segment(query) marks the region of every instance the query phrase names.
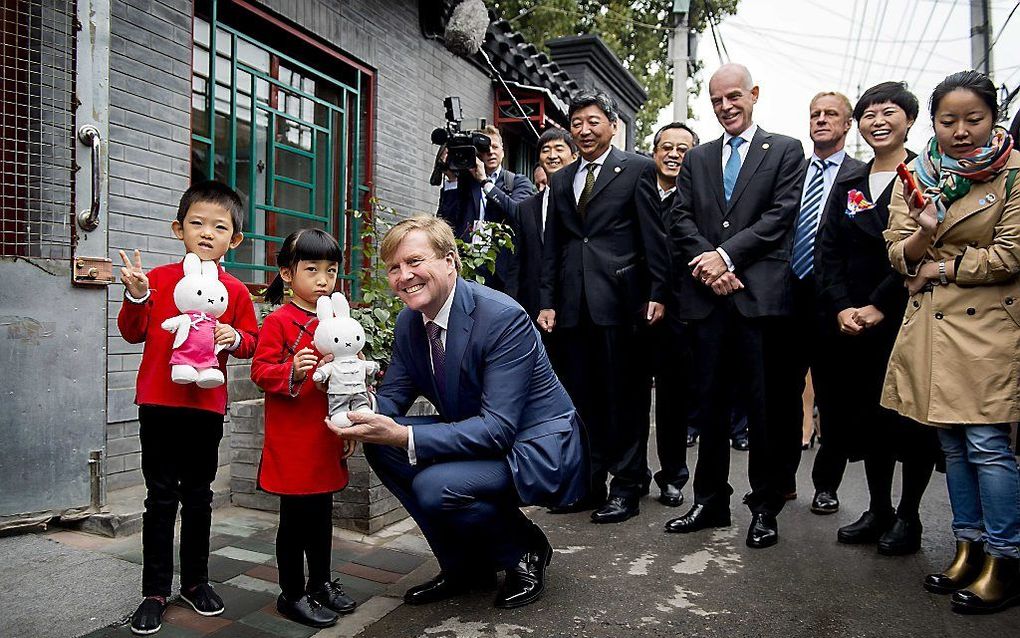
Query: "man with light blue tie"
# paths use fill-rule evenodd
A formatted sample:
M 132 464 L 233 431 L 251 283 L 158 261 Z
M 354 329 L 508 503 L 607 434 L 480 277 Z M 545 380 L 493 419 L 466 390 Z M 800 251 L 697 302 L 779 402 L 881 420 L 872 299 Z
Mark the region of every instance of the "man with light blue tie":
M 810 130 L 814 150 L 803 164 L 802 180 L 803 190 L 794 235 L 791 263 L 791 294 L 793 313 L 784 326 L 781 341 L 787 345 L 779 380 L 782 388 L 779 392 L 781 404 L 776 418 L 784 424 L 782 449 L 787 461 L 787 482 L 783 492 L 788 495 L 796 493 L 796 472 L 800 461 L 801 441 L 792 424 L 802 424 L 804 418 L 802 397 L 809 368 L 820 419 L 823 425 L 830 395 L 839 390 L 833 362 L 823 355 L 832 351 L 822 346 L 837 335 L 836 322 L 824 314 L 814 272 L 814 266 L 819 244 L 818 238 L 826 221 L 824 213 L 833 184 L 845 174 L 862 166 L 860 162 L 848 156 L 844 149 L 845 138 L 851 127 L 852 107 L 846 96 L 836 92 L 821 92 L 814 97 L 809 106 Z M 817 514 L 832 514 L 839 510 L 837 491 L 847 459 L 835 447 L 823 441 L 814 466 L 815 493 L 810 510 Z
M 745 66 L 726 63 L 714 73 L 708 85 L 714 111 L 725 132 L 722 137 L 688 151 L 680 172 L 670 231 L 680 319 L 688 321 L 693 367 L 694 417 L 701 439 L 694 475 L 694 507 L 684 515 L 666 523 L 666 532 L 687 533 L 730 524 L 729 433 L 733 405 L 738 402 L 746 409 L 750 437 L 749 476 L 751 491 L 746 501 L 753 514 L 745 543 L 752 548 L 769 547 L 778 541 L 776 516 L 785 504 L 781 490 L 786 467 L 776 455 L 768 401 L 773 392 L 770 372 L 783 353 L 775 347 L 771 332 L 789 312 L 790 258 L 794 223 L 799 210 L 803 155 L 800 141 L 764 131 L 752 122 L 752 111 L 760 93 Z

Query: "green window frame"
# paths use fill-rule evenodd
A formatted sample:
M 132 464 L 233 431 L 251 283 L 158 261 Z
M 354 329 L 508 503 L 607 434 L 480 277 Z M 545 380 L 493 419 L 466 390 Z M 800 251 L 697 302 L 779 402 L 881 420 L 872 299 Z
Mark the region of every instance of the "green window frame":
M 371 75 L 353 65 L 344 69 L 344 80 L 326 73 L 246 33 L 274 27 L 251 19 L 227 23 L 219 19 L 217 1 L 208 3 L 208 16 L 197 11 L 194 20 L 192 110 L 192 180 L 216 178 L 236 189 L 246 206 L 245 241 L 225 256 L 224 267 L 257 290 L 276 275 L 275 254 L 286 235 L 302 227 L 322 228 L 339 240 L 346 258 L 341 275 L 353 299 L 360 298 L 359 273 L 363 261 L 360 217 L 351 214 L 354 209 L 366 210 L 371 191 L 366 176 L 370 169 Z

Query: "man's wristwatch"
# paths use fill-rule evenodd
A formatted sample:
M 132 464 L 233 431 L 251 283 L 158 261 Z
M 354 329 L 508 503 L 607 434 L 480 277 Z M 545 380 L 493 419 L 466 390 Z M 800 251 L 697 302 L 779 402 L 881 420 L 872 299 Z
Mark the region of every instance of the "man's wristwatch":
M 938 262 L 938 267 L 939 283 L 942 285 L 947 285 L 949 282 L 947 276 L 946 261 L 943 259 Z

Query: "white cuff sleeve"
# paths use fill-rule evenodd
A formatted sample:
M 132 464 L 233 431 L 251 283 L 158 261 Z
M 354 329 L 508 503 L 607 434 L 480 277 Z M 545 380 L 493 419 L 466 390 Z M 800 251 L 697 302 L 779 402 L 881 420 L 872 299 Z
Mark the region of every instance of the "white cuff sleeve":
M 236 350 L 239 346 L 241 342 L 241 336 L 239 332 L 235 328 L 235 337 L 233 343 L 230 345 L 225 347 L 225 350 L 232 352 Z
M 457 180 L 451 180 L 444 178 L 444 182 L 443 187 L 444 190 L 453 190 L 457 188 L 458 182 Z
M 413 466 L 416 465 L 416 457 L 414 441 L 413 430 L 413 426 L 407 425 L 408 441 L 408 448 L 407 446 L 408 458 L 409 464 Z
M 133 298 L 130 294 L 125 287 L 124 295 L 125 299 L 130 302 L 136 304 L 141 304 L 148 300 L 151 295 L 152 289 L 147 289 L 146 293 L 140 298 Z
M 721 256 L 725 263 L 727 267 L 729 272 L 732 272 L 736 269 L 732 261 L 726 251 L 720 247 L 716 249 L 717 253 Z
M 483 191 L 486 195 L 492 191 L 495 187 L 494 183 L 490 181 L 488 181 L 483 184 L 482 189 Z

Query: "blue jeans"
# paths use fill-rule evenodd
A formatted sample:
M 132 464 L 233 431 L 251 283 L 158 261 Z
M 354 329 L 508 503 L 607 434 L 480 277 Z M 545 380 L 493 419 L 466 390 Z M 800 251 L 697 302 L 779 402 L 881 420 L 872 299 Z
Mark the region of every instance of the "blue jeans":
M 1020 558 L 1020 471 L 1009 443 L 1009 425 L 964 425 L 938 430 L 941 445 L 946 457 L 947 483 L 953 515 L 953 531 L 958 540 L 983 541 L 987 555 L 1008 558 Z

